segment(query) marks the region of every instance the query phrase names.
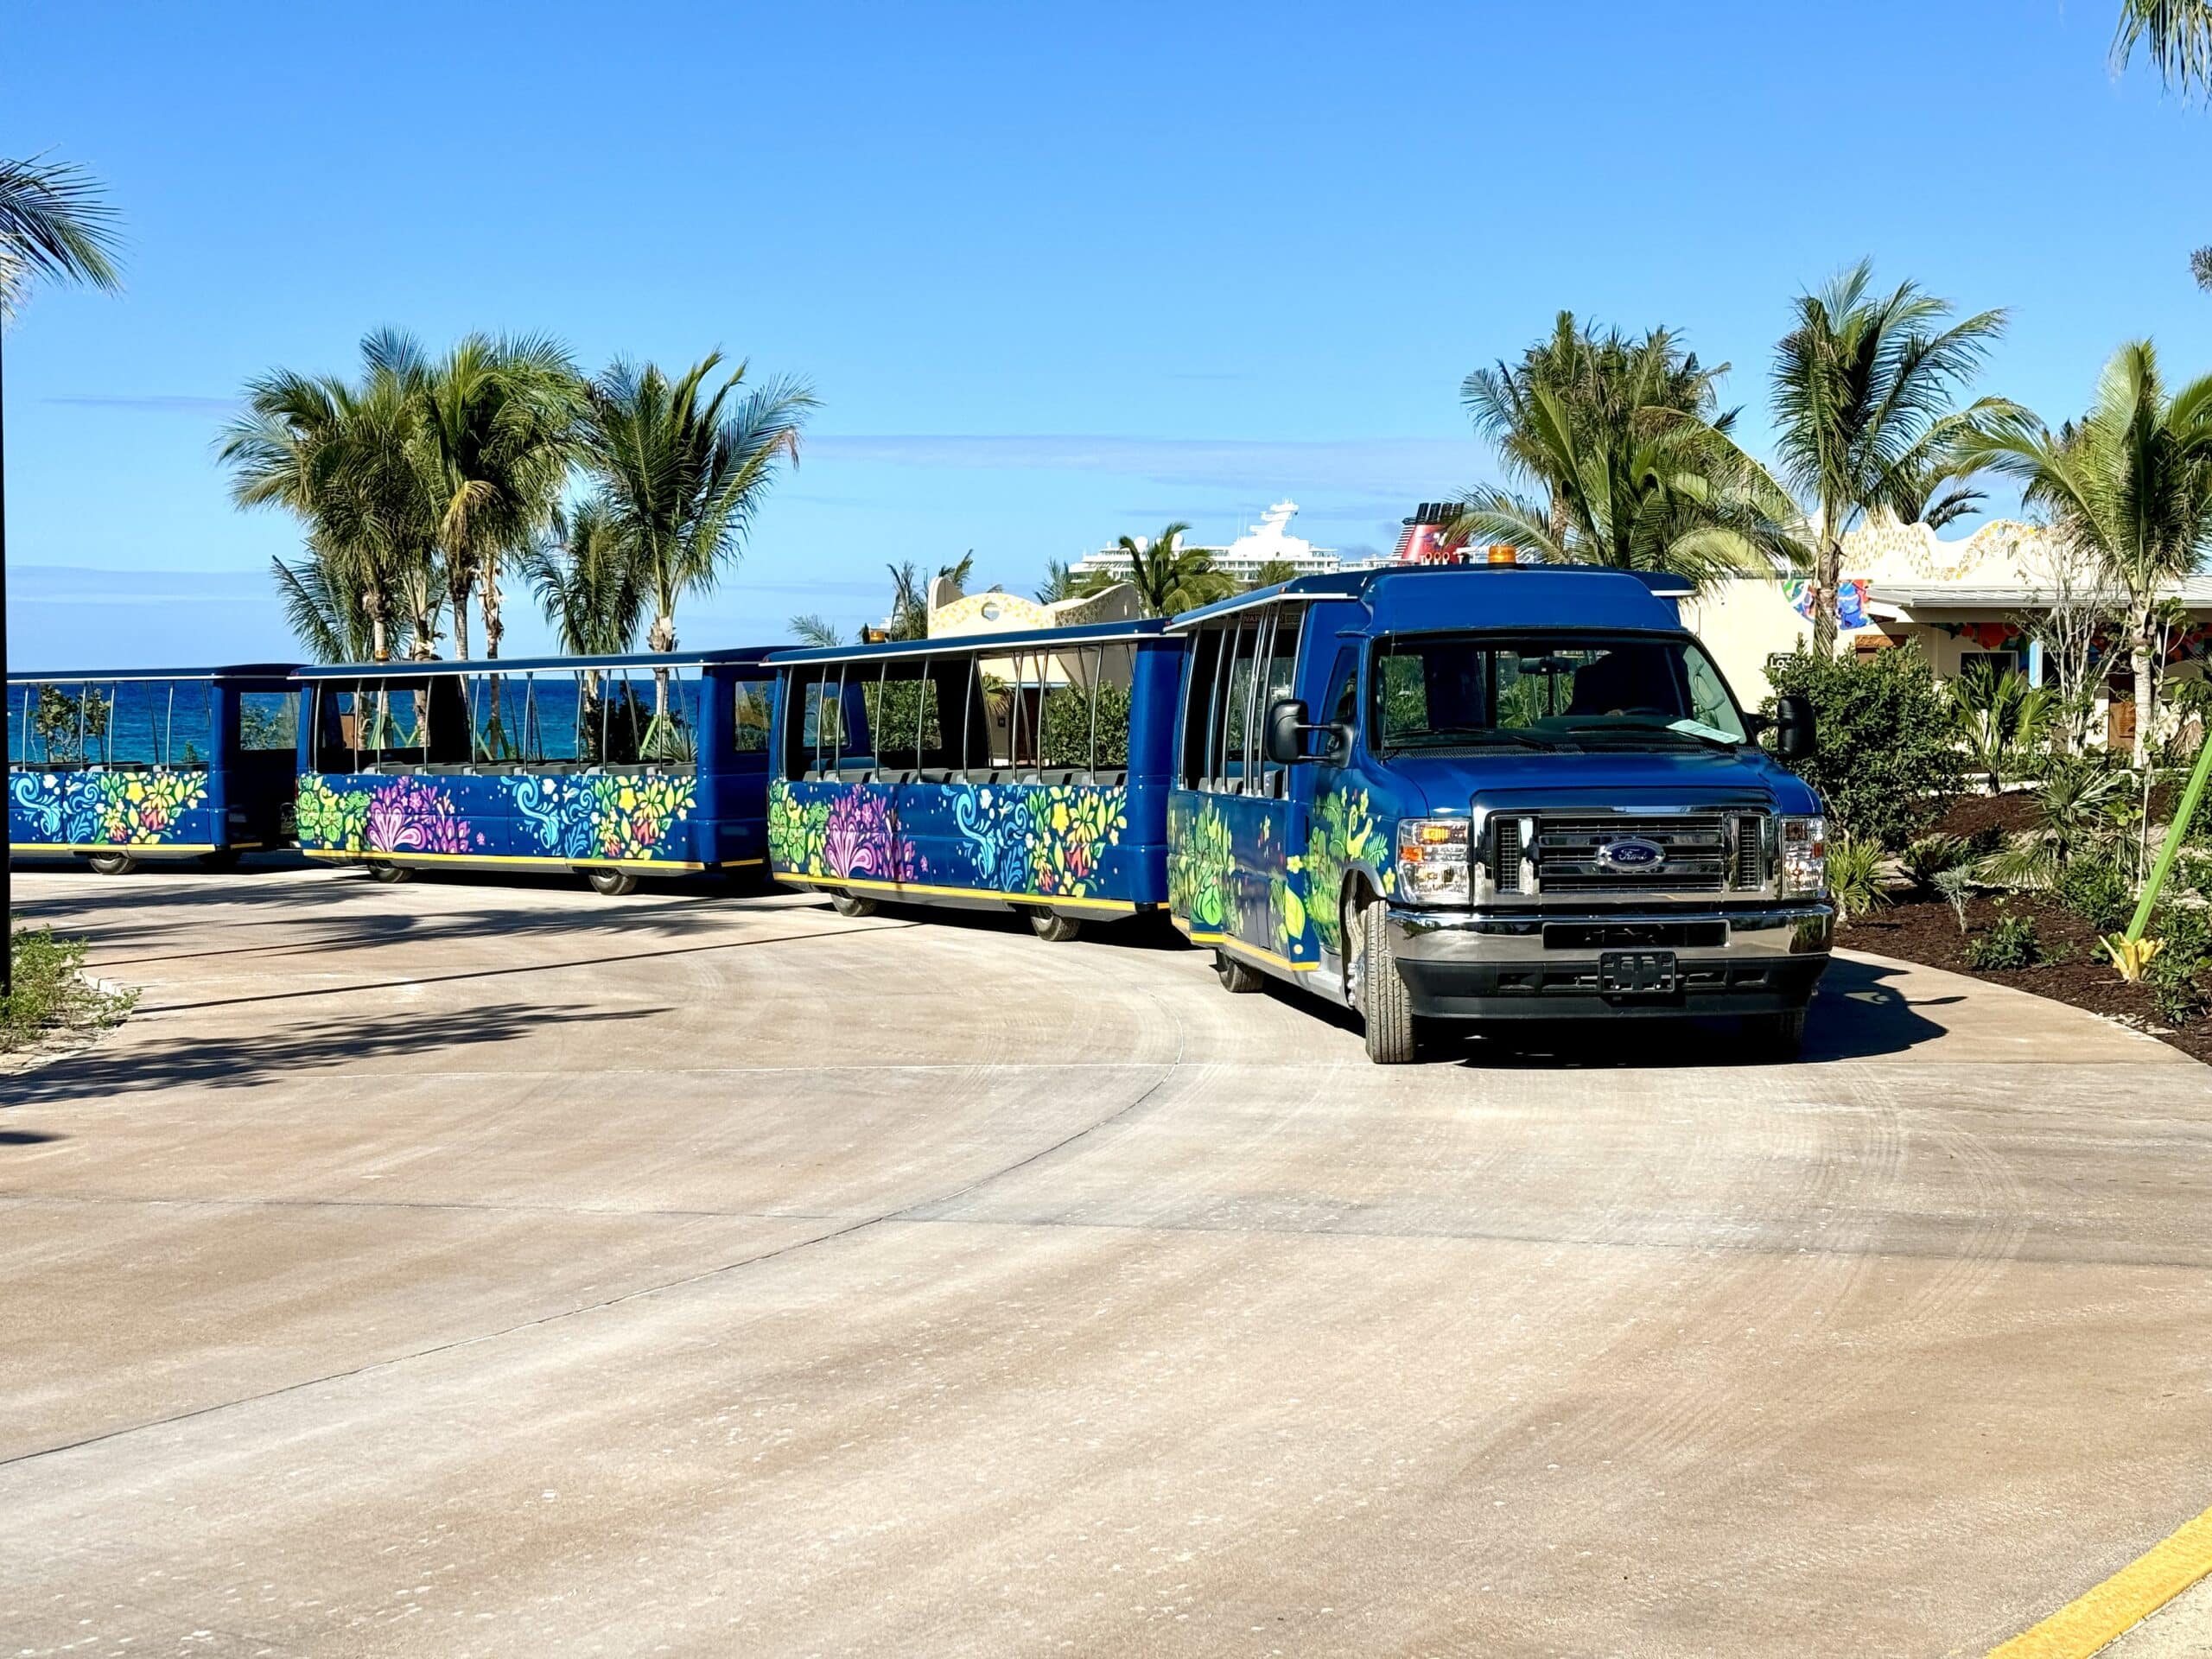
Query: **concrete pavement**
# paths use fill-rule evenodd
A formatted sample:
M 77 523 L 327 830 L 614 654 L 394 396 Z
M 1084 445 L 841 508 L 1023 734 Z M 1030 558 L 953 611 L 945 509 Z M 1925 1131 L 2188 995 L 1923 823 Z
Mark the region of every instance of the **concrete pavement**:
M 1198 955 L 1134 938 L 1050 947 L 994 920 L 841 919 L 806 899 L 448 880 L 382 888 L 351 873 L 264 868 L 238 875 L 18 874 L 26 915 L 92 938 L 98 969 L 147 988 L 142 1013 L 93 1049 L 0 1085 L 0 1653 L 1975 1653 L 2036 1622 L 2212 1503 L 2212 1087 L 2183 1055 L 2059 1007 L 1917 968 L 1852 961 L 1833 973 L 1802 1065 L 1741 1065 L 1713 1034 L 1465 1053 L 1409 1070 L 1370 1068 L 1352 1032 L 1294 995 L 1226 996 Z

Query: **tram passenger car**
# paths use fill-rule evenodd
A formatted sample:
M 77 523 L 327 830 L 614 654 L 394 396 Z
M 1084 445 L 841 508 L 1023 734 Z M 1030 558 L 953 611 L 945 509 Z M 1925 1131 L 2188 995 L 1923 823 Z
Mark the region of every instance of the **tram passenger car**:
M 1182 642 L 1154 620 L 779 652 L 771 660 L 778 677 L 776 763 L 767 804 L 770 872 L 779 882 L 826 892 L 842 913 L 865 914 L 883 899 L 1020 911 L 1046 940 L 1072 939 L 1084 924 L 1159 909 L 1166 904 L 1166 814 Z
M 124 874 L 143 861 L 195 861 L 209 867 L 226 868 L 245 851 L 279 845 L 289 837 L 297 702 L 291 664 L 258 664 L 205 668 L 10 675 L 7 681 L 10 851 L 11 857 L 80 856 L 101 874 Z
M 365 864 L 378 879 L 401 881 L 423 867 L 576 870 L 603 894 L 632 892 L 640 877 L 758 871 L 763 864 L 772 681 L 763 664 L 768 647 L 699 652 L 317 666 L 297 671 L 303 698 L 298 749 L 298 847 L 311 858 Z

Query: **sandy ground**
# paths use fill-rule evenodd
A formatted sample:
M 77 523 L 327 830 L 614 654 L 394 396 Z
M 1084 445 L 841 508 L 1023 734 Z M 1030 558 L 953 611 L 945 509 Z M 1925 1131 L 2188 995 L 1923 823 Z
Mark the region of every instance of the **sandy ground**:
M 2212 1074 L 2170 1048 L 2057 1006 L 1926 969 L 1855 959 L 1831 973 L 1801 1065 L 1738 1065 L 1724 1033 L 1611 1029 L 1378 1070 L 1346 1026 L 1294 995 L 1227 996 L 1201 957 L 1147 937 L 1046 945 L 995 919 L 841 918 L 803 899 L 448 879 L 383 888 L 354 874 L 267 868 L 235 875 L 18 874 L 24 914 L 92 937 L 96 969 L 145 988 L 143 1011 L 92 1049 L 0 1081 L 0 1654 L 1973 1654 L 2035 1622 L 2212 1503 Z

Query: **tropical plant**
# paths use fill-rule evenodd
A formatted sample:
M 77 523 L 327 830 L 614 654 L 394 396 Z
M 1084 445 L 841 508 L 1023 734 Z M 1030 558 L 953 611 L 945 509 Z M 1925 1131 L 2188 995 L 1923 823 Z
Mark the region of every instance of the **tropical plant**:
M 918 566 L 910 561 L 887 566 L 893 583 L 893 602 L 886 626 L 886 638 L 896 641 L 926 639 L 929 632 L 929 594 L 933 582 L 923 577 Z M 972 549 L 957 563 L 938 566 L 935 580 L 950 580 L 957 587 L 963 585 L 972 574 L 974 557 Z
M 425 658 L 432 652 L 442 595 L 435 586 L 435 521 L 421 463 L 419 388 L 376 359 L 374 337 L 363 346 L 368 365 L 358 387 L 338 378 L 277 371 L 247 384 L 245 412 L 224 429 L 218 457 L 232 469 L 232 499 L 242 507 L 277 506 L 298 518 L 306 534 L 307 556 L 297 563 L 276 562 L 275 573 L 289 618 L 305 646 L 326 660 L 386 659 L 397 635 Z
M 835 647 L 845 643 L 841 631 L 819 613 L 804 613 L 789 618 L 787 626 L 801 645 L 823 648 Z
M 745 540 L 782 460 L 796 461 L 800 429 L 817 400 L 802 385 L 784 379 L 747 388 L 744 363 L 711 386 L 722 359 L 713 352 L 672 381 L 658 366 L 619 362 L 588 385 L 582 454 L 603 491 L 611 520 L 633 553 L 650 615 L 649 647 L 663 653 L 676 648 L 676 609 L 686 593 L 708 590 L 742 555 Z M 665 714 L 665 681 L 657 683 L 657 714 Z
M 1989 793 L 1997 794 L 2015 758 L 2031 754 L 2048 740 L 2056 712 L 2054 695 L 2048 688 L 2030 685 L 2023 674 L 1998 669 L 1991 659 L 1985 658 L 1969 664 L 1945 689 L 1957 731 L 1966 745 L 1971 767 L 1984 776 Z
M 2164 84 L 2178 92 L 2212 92 L 2212 6 L 2204 0 L 2123 0 L 2110 52 L 2113 70 L 2124 69 L 2139 46 L 2144 48 Z
M 1249 591 L 1275 586 L 1294 579 L 1299 572 L 1287 561 L 1277 559 L 1262 562 L 1245 586 Z
M 1703 584 L 1729 575 L 1770 575 L 1796 561 L 1800 548 L 1789 527 L 1796 512 L 1785 493 L 1736 445 L 1731 435 L 1738 411 L 1719 410 L 1714 382 L 1722 369 L 1707 371 L 1663 328 L 1631 340 L 1616 330 L 1592 338 L 1563 311 L 1550 338 L 1525 352 L 1522 362 L 1475 372 L 1463 384 L 1463 399 L 1478 430 L 1496 445 L 1512 480 L 1540 488 L 1541 497 L 1489 486 L 1468 493 L 1446 534 L 1454 540 L 1508 544 L 1535 559 L 1670 572 Z
M 2031 916 L 2012 915 L 1999 918 L 1985 932 L 1966 942 L 1965 963 L 1974 971 L 2014 971 L 2034 966 L 2044 958 L 2037 924 Z
M 61 1030 L 99 1029 L 118 1022 L 134 1008 L 139 994 L 137 990 L 111 990 L 85 975 L 86 941 L 56 938 L 50 928 L 9 930 L 10 974 L 0 981 L 0 1053 L 21 1048 Z
M 2093 848 L 2108 849 L 2132 817 L 2132 774 L 2094 751 L 2053 759 L 2031 797 L 2031 819 L 2027 833 L 2020 840 L 1992 853 L 1981 872 L 1992 884 L 2018 887 L 2049 887 L 2076 856 Z
M 1872 292 L 1872 262 L 1861 262 L 1818 290 L 1797 296 L 1796 325 L 1778 345 L 1772 381 L 1781 470 L 1805 500 L 1815 537 L 1814 649 L 1822 655 L 1834 650 L 1844 534 L 1869 511 L 1921 512 L 1934 474 L 1958 475 L 1957 442 L 1971 423 L 2012 410 L 2004 400 L 1984 398 L 1961 410 L 1952 405 L 2005 326 L 2005 313 L 1990 309 L 1951 323 L 1951 307 L 1906 281 L 1885 296 Z
M 1962 836 L 1938 832 L 1919 836 L 1910 842 L 1899 855 L 1900 867 L 1921 894 L 1938 894 L 1940 880 L 1953 871 L 1971 867 L 1976 856 L 1969 842 Z
M 563 652 L 576 655 L 620 654 L 633 650 L 645 603 L 636 563 L 607 503 L 590 496 L 569 508 L 554 507 L 545 532 L 523 550 L 519 563 Z
M 2153 651 L 2164 593 L 2197 567 L 2212 539 L 2212 376 L 2201 377 L 2168 396 L 2152 342 L 2141 340 L 2123 346 L 2105 366 L 2092 408 L 2082 420 L 2054 434 L 2017 408 L 1976 427 L 1965 438 L 1966 451 L 1977 464 L 2018 480 L 2026 499 L 2050 512 L 2056 528 L 2092 552 L 2113 588 L 2124 594 L 2136 697 L 2135 766 L 2146 765 L 2163 653 Z
M 1033 596 L 1039 603 L 1051 605 L 1080 596 L 1084 590 L 1084 583 L 1073 574 L 1069 562 L 1062 560 L 1047 560 L 1045 577 L 1034 591 Z
M 13 320 L 37 281 L 76 283 L 110 291 L 120 287 L 118 218 L 92 175 L 76 164 L 53 162 L 38 156 L 26 160 L 0 159 L 0 324 Z
M 1827 851 L 1826 870 L 1828 887 L 1840 923 L 1849 923 L 1891 903 L 1883 877 L 1884 851 L 1878 842 L 1844 836 L 1831 842 Z
M 573 459 L 582 392 L 566 350 L 547 338 L 467 335 L 434 361 L 411 337 L 395 330 L 372 334 L 363 347 L 372 372 L 386 373 L 405 386 L 419 406 L 416 454 L 429 497 L 457 658 L 469 657 L 468 605 L 474 594 L 483 619 L 486 657 L 496 658 L 503 630 L 499 577 L 503 556 L 521 556 L 549 524 Z
M 2135 888 L 2118 863 L 2107 858 L 2082 856 L 2070 859 L 2058 872 L 2052 884 L 2052 896 L 2101 934 L 2121 929 L 2129 920 L 2135 905 Z
M 1773 664 L 1768 675 L 1776 694 L 1801 694 L 1813 703 L 1821 747 L 1796 768 L 1818 790 L 1845 833 L 1886 849 L 1901 849 L 1941 816 L 1961 786 L 1961 760 L 1945 697 L 1916 647 L 1909 645 L 1860 658 L 1826 656 L 1802 650 Z
M 1974 868 L 1971 863 L 1964 863 L 1942 871 L 1932 877 L 1929 884 L 1934 893 L 1951 906 L 1960 933 L 1964 936 L 1967 930 L 1967 902 L 1976 884 Z
M 1135 589 L 1144 615 L 1156 617 L 1171 615 L 1228 598 L 1238 589 L 1234 580 L 1216 568 L 1211 550 L 1185 546 L 1182 540 L 1191 526 L 1179 520 L 1164 526 L 1159 533 L 1148 538 L 1123 535 L 1117 539 L 1116 547 L 1129 557 L 1131 570 L 1128 581 Z

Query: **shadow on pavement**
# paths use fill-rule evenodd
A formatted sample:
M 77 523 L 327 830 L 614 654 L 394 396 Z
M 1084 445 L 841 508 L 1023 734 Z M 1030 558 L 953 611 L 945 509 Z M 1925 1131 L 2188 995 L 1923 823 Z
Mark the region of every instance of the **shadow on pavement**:
M 244 1032 L 213 1038 L 199 1035 L 98 1047 L 8 1079 L 6 1105 L 17 1106 L 104 1098 L 177 1086 L 249 1087 L 289 1074 L 396 1056 L 423 1056 L 474 1046 L 500 1043 L 550 1023 L 606 1022 L 647 1018 L 668 1010 L 652 1007 L 607 1011 L 575 1005 L 514 1002 L 440 1014 L 434 1020 L 407 1015 L 346 1017 L 295 1025 L 269 1033 Z M 0 1135 L 0 1145 L 54 1138 L 34 1131 L 11 1131 Z

